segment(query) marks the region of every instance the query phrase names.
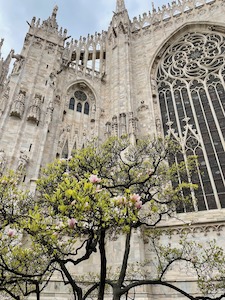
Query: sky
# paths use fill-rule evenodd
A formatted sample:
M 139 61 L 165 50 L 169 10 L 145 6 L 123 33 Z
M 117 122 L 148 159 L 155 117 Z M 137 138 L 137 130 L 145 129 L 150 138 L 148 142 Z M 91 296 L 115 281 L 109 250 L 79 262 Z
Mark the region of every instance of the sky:
M 89 34 L 93 34 L 97 31 L 107 30 L 116 6 L 116 0 L 0 0 L 0 38 L 4 38 L 4 44 L 2 50 L 2 55 L 4 59 L 11 49 L 14 49 L 16 53 L 20 53 L 25 36 L 28 30 L 28 25 L 26 21 L 30 22 L 33 16 L 41 19 L 42 21 L 48 18 L 51 14 L 54 6 L 58 5 L 59 8 L 57 16 L 57 21 L 59 26 L 67 29 L 72 38 L 77 39 L 81 36 L 85 37 Z M 151 0 L 125 0 L 126 7 L 128 10 L 131 21 L 134 16 L 138 16 L 152 9 Z M 155 6 L 162 6 L 164 0 L 155 0 Z

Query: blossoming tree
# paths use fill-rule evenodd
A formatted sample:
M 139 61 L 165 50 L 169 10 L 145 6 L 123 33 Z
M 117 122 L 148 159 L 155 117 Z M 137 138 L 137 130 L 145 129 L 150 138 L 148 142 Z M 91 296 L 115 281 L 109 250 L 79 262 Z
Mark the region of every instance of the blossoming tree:
M 127 138 L 122 139 L 112 138 L 96 148 L 93 143 L 83 149 L 75 151 L 74 155 L 67 160 L 61 159 L 48 166 L 38 184 L 38 193 L 32 215 L 24 228 L 32 237 L 32 242 L 46 244 L 73 290 L 74 296 L 84 300 L 94 289 L 98 289 L 98 299 L 104 299 L 105 287 L 109 283 L 113 289 L 114 299 L 118 299 L 124 292 L 123 289 L 129 260 L 131 235 L 134 230 L 142 226 L 155 227 L 161 220 L 163 216 L 172 214 L 180 199 L 180 195 L 183 190 L 197 187 L 183 181 L 173 186 L 171 182 L 179 170 L 180 174 L 186 171 L 182 163 L 169 167 L 167 161 L 168 155 L 174 155 L 178 150 L 174 144 L 158 139 L 141 141 L 136 145 L 131 145 Z M 75 267 L 83 261 L 88 259 L 98 249 L 100 256 L 100 281 L 96 282 L 84 293 L 82 288 L 78 286 L 77 279 L 72 276 L 67 265 L 71 264 Z M 116 281 L 108 281 L 107 276 L 107 258 L 105 246 L 108 236 L 116 236 L 122 234 L 126 236 L 124 256 L 119 277 Z M 189 161 L 189 173 L 193 168 L 197 159 L 191 157 Z
M 171 142 L 160 139 L 147 139 L 140 141 L 135 145 L 131 145 L 128 138 L 118 139 L 113 137 L 101 145 L 96 146 L 95 142 L 80 150 L 76 150 L 71 158 L 58 160 L 48 166 L 44 171 L 37 184 L 37 192 L 34 199 L 27 205 L 21 206 L 20 214 L 22 217 L 14 219 L 12 223 L 17 225 L 17 227 L 10 226 L 6 236 L 11 240 L 15 235 L 15 228 L 28 237 L 30 247 L 38 257 L 45 258 L 43 271 L 50 272 L 56 270 L 61 274 L 65 284 L 70 284 L 74 298 L 79 300 L 88 299 L 95 293 L 97 299 L 103 300 L 108 287 L 110 287 L 113 299 L 118 300 L 136 286 L 154 284 L 164 285 L 174 289 L 190 299 L 211 299 L 206 297 L 195 298 L 187 292 L 172 285 L 163 278 L 172 263 L 178 260 L 190 262 L 200 270 L 200 266 L 204 266 L 204 262 L 191 261 L 187 255 L 188 251 L 180 251 L 182 247 L 174 248 L 153 244 L 157 254 L 159 268 L 155 274 L 149 277 L 147 273 L 137 278 L 134 274 L 139 269 L 133 268 L 129 261 L 132 235 L 138 230 L 142 232 L 148 228 L 155 229 L 165 216 L 169 217 L 173 215 L 181 201 L 185 201 L 187 206 L 192 204 L 189 198 L 190 190 L 198 187 L 189 182 L 188 178 L 196 167 L 196 157 L 187 157 L 187 161 L 178 163 L 174 158 L 179 151 L 178 147 Z M 106 247 L 113 243 L 111 237 L 118 238 L 124 236 L 124 244 L 122 260 L 117 272 L 112 275 L 110 269 L 112 263 L 107 255 Z M 82 279 L 73 275 L 81 263 L 86 262 L 96 253 L 100 258 L 99 270 L 95 270 L 98 276 L 93 276 L 87 280 L 87 275 Z M 222 250 L 211 244 L 211 248 L 215 264 L 211 265 L 211 269 L 223 265 L 224 257 Z M 192 248 L 196 250 L 201 246 L 192 244 Z M 184 181 L 177 181 L 178 174 Z M 168 165 L 168 160 L 176 162 Z M 184 243 L 187 250 L 188 243 Z
M 43 282 L 47 283 L 50 279 L 55 269 L 50 257 L 49 257 L 41 244 L 34 244 L 30 243 L 29 237 L 24 234 L 22 225 L 28 215 L 27 207 L 31 205 L 33 198 L 25 191 L 21 190 L 18 186 L 18 179 L 17 174 L 11 172 L 0 177 L 0 196 L 1 200 L 0 205 L 0 283 L 1 299 L 13 299 L 20 300 L 31 294 L 36 294 L 38 299 L 40 299 L 40 295 L 45 285 Z

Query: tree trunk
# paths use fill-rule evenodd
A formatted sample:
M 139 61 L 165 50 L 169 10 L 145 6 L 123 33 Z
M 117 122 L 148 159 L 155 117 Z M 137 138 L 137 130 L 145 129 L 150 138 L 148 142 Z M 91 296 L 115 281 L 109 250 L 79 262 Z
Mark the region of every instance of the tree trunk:
M 118 286 L 114 286 L 113 291 L 113 300 L 120 300 L 121 296 L 120 289 Z
M 40 293 L 39 284 L 36 285 L 36 290 L 37 300 L 40 300 Z
M 123 257 L 123 260 L 120 272 L 120 274 L 118 282 L 120 289 L 125 279 L 126 274 L 127 270 L 128 262 L 130 251 L 130 247 L 131 235 L 132 229 L 131 227 L 129 233 L 127 233 L 126 238 L 125 245 L 125 249 Z
M 99 243 L 100 256 L 101 264 L 100 283 L 99 287 L 98 300 L 104 300 L 105 285 L 106 277 L 106 264 L 107 264 L 105 248 L 105 231 L 106 230 L 102 229 Z
M 71 275 L 70 272 L 69 272 L 64 264 L 65 263 L 59 262 L 61 269 L 65 275 L 68 280 L 70 285 L 71 285 L 73 291 L 74 299 L 75 300 L 81 300 L 82 298 L 82 289 L 76 284 Z

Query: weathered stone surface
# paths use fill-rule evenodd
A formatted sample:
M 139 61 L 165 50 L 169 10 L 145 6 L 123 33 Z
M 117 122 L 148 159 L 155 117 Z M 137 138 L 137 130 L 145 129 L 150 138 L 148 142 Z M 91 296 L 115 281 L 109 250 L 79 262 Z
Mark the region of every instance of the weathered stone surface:
M 224 17 L 225 11 L 224 0 L 202 1 L 180 1 L 156 10 L 153 6 L 153 11 L 131 21 L 123 1 L 119 1 L 108 31 L 67 42 L 67 30 L 58 29 L 56 20 L 57 6 L 53 11 L 51 17 L 42 23 L 33 18 L 20 55 L 16 55 L 12 52 L 6 60 L 0 60 L 0 127 L 1 173 L 6 166 L 13 168 L 21 168 L 24 183 L 33 191 L 41 168 L 56 157 L 69 156 L 75 147 L 80 148 L 89 140 L 97 136 L 101 141 L 111 135 L 130 134 L 134 140 L 147 134 L 161 134 L 163 129 L 156 78 L 158 67 L 167 48 L 177 40 L 186 34 L 194 32 L 205 33 L 217 33 L 225 38 L 225 28 Z M 182 214 L 178 216 L 189 224 L 192 236 L 203 242 L 213 238 L 217 239 L 220 245 L 224 241 L 224 209 Z M 138 232 L 133 238 L 131 261 L 143 261 L 152 254 L 148 244 Z M 149 299 L 182 299 L 169 291 L 160 287 L 138 289 L 137 298 L 145 300 Z M 43 299 L 70 299 L 68 292 L 61 281 L 56 276 L 56 281 L 51 283 Z M 108 251 L 115 267 L 121 263 L 121 252 L 124 240 L 120 238 L 115 243 Z M 180 276 L 179 270 L 174 270 L 170 278 L 171 281 L 177 281 L 183 287 L 193 285 L 193 292 L 197 289 L 192 279 Z M 172 226 L 175 240 L 181 229 L 179 218 L 164 221 L 162 227 L 166 229 Z M 99 263 L 97 254 L 88 263 L 81 266 L 78 272 L 94 271 Z M 11 58 L 16 60 L 9 81 L 6 77 Z M 26 152 L 26 160 L 21 158 Z

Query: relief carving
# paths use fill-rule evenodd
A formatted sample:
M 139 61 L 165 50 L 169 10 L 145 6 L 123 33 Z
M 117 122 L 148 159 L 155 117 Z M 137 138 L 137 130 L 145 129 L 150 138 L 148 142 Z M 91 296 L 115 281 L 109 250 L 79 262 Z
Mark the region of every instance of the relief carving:
M 138 111 L 139 112 L 143 111 L 148 110 L 149 106 L 148 108 L 148 104 L 147 106 L 144 101 L 141 101 L 141 105 L 139 106 Z

